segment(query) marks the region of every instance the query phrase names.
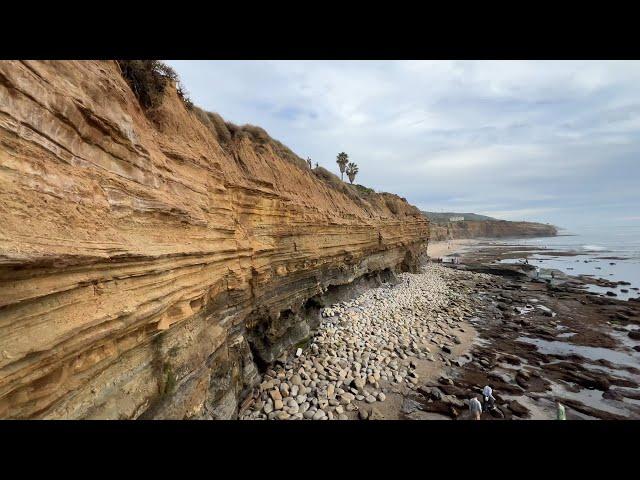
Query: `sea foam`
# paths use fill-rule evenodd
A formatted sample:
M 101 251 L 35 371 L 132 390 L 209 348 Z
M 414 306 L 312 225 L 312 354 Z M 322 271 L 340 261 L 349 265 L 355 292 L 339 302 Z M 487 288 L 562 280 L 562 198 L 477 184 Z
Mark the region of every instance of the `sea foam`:
M 583 250 L 590 251 L 602 251 L 606 250 L 606 247 L 601 246 L 597 245 L 583 245 L 582 248 Z

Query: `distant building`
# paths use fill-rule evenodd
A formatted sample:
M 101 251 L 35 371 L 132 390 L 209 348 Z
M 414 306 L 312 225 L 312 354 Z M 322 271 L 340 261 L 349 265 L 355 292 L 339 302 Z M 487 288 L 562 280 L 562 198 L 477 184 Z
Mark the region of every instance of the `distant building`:
M 452 222 L 464 221 L 464 216 L 451 216 L 453 217 L 449 217 L 449 221 Z

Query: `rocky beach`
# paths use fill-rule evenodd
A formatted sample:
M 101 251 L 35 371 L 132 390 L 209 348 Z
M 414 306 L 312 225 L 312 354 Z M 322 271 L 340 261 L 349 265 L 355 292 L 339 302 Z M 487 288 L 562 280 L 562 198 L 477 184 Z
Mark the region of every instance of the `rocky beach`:
M 404 398 L 417 389 L 451 362 L 451 356 L 463 354 L 474 335 L 473 328 L 463 323 L 463 319 L 474 312 L 465 302 L 460 277 L 466 277 L 439 265 L 429 265 L 417 274 L 402 273 L 398 276 L 396 285 L 388 284 L 369 290 L 356 298 L 324 309 L 322 313 L 324 318 L 318 331 L 305 348 L 299 347 L 292 358 L 269 369 L 254 394 L 245 404 L 248 410 L 241 418 L 309 419 L 400 418 Z
M 313 337 L 266 370 L 258 386 L 244 399 L 239 413 L 242 419 L 468 419 L 468 400 L 489 384 L 494 390 L 497 408 L 483 414 L 483 419 L 554 419 L 558 402 L 565 406 L 568 419 L 617 419 L 640 418 L 640 395 L 637 389 L 640 378 L 640 332 L 638 328 L 640 302 L 626 302 L 587 291 L 579 278 L 561 277 L 547 280 L 533 274 L 530 264 L 496 265 L 489 251 L 466 244 L 458 265 L 427 260 L 418 273 L 402 273 L 395 279 L 357 297 L 322 309 L 322 322 Z M 509 254 L 506 248 L 499 251 L 501 255 Z

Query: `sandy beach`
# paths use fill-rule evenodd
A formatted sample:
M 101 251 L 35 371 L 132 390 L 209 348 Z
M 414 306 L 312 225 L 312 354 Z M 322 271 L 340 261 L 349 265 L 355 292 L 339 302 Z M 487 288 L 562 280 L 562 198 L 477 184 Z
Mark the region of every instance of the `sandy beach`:
M 445 241 L 437 241 L 429 242 L 427 252 L 428 256 L 432 258 L 440 258 L 444 256 L 451 255 L 455 253 L 459 253 L 467 247 L 478 243 L 478 240 L 474 239 L 455 239 L 457 240 Z

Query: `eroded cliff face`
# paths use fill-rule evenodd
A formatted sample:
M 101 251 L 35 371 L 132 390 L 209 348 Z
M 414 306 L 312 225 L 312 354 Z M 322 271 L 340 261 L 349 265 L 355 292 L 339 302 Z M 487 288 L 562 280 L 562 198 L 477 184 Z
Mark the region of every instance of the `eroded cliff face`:
M 557 228 L 552 225 L 530 222 L 503 221 L 501 220 L 469 221 L 465 220 L 460 222 L 453 222 L 446 224 L 442 224 L 430 223 L 430 239 L 436 241 L 450 239 L 493 238 L 516 237 L 536 237 L 553 236 L 557 234 Z
M 272 142 L 257 142 L 248 135 L 236 135 L 222 142 L 169 88 L 159 109 L 151 116 L 143 112 L 115 62 L 0 62 L 0 418 L 235 418 L 239 401 L 257 380 L 257 370 L 306 337 L 317 321 L 320 307 L 356 285 L 374 283 L 398 270 L 413 270 L 428 238 L 428 221 L 413 207 L 393 194 L 353 195 L 280 155 Z

